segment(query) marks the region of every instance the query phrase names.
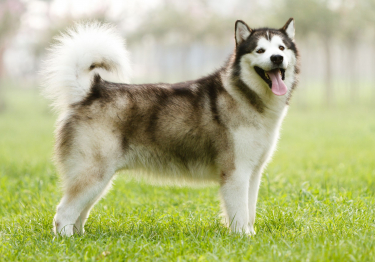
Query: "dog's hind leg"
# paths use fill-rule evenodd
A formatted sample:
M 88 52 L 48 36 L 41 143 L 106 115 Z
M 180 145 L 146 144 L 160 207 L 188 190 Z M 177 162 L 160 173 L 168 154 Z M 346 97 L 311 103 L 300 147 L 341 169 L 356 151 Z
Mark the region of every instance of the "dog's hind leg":
M 109 189 L 111 185 L 111 182 L 109 182 L 107 186 L 105 188 L 102 193 L 97 196 L 93 201 L 90 201 L 81 213 L 77 220 L 76 221 L 73 229 L 74 231 L 74 233 L 83 234 L 84 234 L 85 230 L 84 231 L 84 226 L 86 222 L 91 210 L 96 203 L 97 202 L 99 201 L 101 197 L 105 195 L 105 194 Z
M 94 203 L 99 199 L 109 184 L 114 174 L 114 170 L 109 170 L 102 165 L 100 165 L 91 161 L 85 164 L 77 160 L 75 161 L 79 166 L 79 168 L 73 168 L 64 183 L 64 195 L 57 208 L 57 212 L 54 218 L 54 232 L 62 235 L 71 236 L 76 231 L 82 232 L 83 225 L 87 218 L 89 212 Z

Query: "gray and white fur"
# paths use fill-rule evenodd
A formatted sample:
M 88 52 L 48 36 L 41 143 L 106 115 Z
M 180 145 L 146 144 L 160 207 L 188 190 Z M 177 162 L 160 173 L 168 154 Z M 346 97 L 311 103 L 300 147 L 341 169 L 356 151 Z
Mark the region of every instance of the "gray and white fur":
M 115 172 L 119 170 L 137 170 L 134 174 L 151 176 L 158 181 L 171 181 L 175 184 L 216 182 L 220 184 L 220 190 L 226 222 L 232 231 L 255 235 L 254 227 L 258 190 L 262 172 L 275 149 L 282 121 L 287 111 L 289 98 L 297 82 L 298 68 L 298 54 L 294 40 L 294 20 L 290 19 L 281 29 L 260 28 L 251 30 L 243 21 L 237 20 L 235 28 L 235 50 L 223 67 L 212 74 L 196 80 L 174 84 L 128 84 L 131 68 L 124 42 L 113 27 L 99 23 L 79 24 L 58 38 L 58 43 L 53 46 L 43 71 L 45 94 L 53 100 L 53 105 L 59 113 L 56 130 L 55 159 L 62 178 L 64 194 L 53 221 L 54 232 L 69 236 L 75 232 L 82 233 L 91 208 L 103 195 L 110 185 Z

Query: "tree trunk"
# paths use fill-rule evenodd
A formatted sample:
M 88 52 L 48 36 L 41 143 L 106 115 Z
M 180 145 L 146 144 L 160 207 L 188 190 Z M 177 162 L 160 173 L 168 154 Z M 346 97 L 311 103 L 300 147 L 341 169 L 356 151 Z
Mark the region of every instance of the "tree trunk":
M 373 100 L 373 105 L 375 105 L 375 73 L 374 73 L 373 73 L 373 77 L 372 81 L 373 79 L 372 85 L 373 93 L 373 97 L 372 102 Z M 374 57 L 372 64 L 372 66 L 373 72 L 375 72 L 375 61 L 374 63 L 375 59 L 375 47 L 374 45 L 373 52 L 373 59 Z
M 326 106 L 330 106 L 333 104 L 333 100 L 334 92 L 332 82 L 331 58 L 331 45 L 330 37 L 325 36 L 323 40 L 323 44 L 325 59 L 325 71 L 326 69 L 324 82 Z
M 3 85 L 2 87 L 3 80 L 4 75 L 5 77 L 5 70 L 3 62 L 3 56 L 5 52 L 5 46 L 0 46 L 0 111 L 3 111 L 5 108 L 5 102 L 3 92 Z
M 352 38 L 348 40 L 348 52 L 349 58 L 348 65 L 349 73 L 348 71 L 349 83 L 349 96 L 350 96 L 349 100 L 351 104 L 355 104 L 357 102 L 358 98 L 358 86 L 356 82 L 356 43 L 354 39 L 354 37 L 352 37 Z
M 4 54 L 6 49 L 5 45 L 1 45 L 3 46 L 0 46 L 0 78 L 3 78 L 5 74 L 5 69 L 3 59 Z

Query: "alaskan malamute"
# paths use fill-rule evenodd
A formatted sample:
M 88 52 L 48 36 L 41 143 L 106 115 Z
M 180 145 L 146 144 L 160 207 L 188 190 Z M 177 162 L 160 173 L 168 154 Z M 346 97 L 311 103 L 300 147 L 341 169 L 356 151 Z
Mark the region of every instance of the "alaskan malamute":
M 210 75 L 196 80 L 172 84 L 128 84 L 131 68 L 124 42 L 112 26 L 97 23 L 79 24 L 58 38 L 58 43 L 53 46 L 43 71 L 45 92 L 53 101 L 54 106 L 60 113 L 56 130 L 55 158 L 62 177 L 64 195 L 57 208 L 53 223 L 55 233 L 70 236 L 75 232 L 82 233 L 91 208 L 103 195 L 110 185 L 115 172 L 122 169 L 143 170 L 134 174 L 145 174 L 160 181 L 172 181 L 178 184 L 193 181 L 200 183 L 219 182 L 225 220 L 232 231 L 254 234 L 254 227 L 257 197 L 262 171 L 269 160 L 276 146 L 282 121 L 287 111 L 289 98 L 297 83 L 298 65 L 298 54 L 294 39 L 294 21 L 291 17 L 281 29 L 260 28 L 252 30 L 245 22 L 238 20 L 235 24 L 235 50 L 223 67 Z

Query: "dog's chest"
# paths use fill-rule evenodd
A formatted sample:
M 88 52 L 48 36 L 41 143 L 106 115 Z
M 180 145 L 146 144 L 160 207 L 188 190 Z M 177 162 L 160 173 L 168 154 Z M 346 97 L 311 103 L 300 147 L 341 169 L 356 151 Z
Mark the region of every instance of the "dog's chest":
M 235 163 L 236 168 L 252 169 L 266 161 L 274 149 L 278 139 L 281 120 L 273 119 L 256 118 L 257 121 L 254 121 L 251 125 L 241 126 L 232 131 L 234 147 Z

